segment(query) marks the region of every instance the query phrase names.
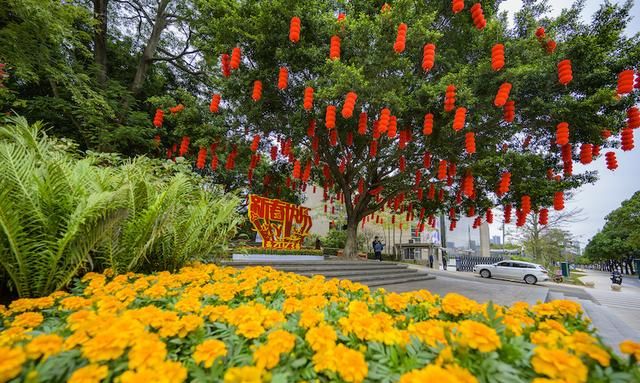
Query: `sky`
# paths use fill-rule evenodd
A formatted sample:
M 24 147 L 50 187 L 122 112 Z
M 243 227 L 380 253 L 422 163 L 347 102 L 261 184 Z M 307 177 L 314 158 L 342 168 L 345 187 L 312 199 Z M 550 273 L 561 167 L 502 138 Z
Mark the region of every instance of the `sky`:
M 619 166 L 615 171 L 611 171 L 606 168 L 603 156 L 593 163 L 586 166 L 574 162 L 574 174 L 581 173 L 587 170 L 598 170 L 599 180 L 594 184 L 585 185 L 579 189 L 572 200 L 566 201 L 565 209 L 579 208 L 583 210 L 583 221 L 571 224 L 567 229 L 572 232 L 583 248 L 591 237 L 604 225 L 604 218 L 611 211 L 619 207 L 622 201 L 630 198 L 636 191 L 640 190 L 640 129 L 634 129 L 634 140 L 637 148 L 629 152 L 615 150 Z M 626 33 L 631 36 L 640 31 L 640 0 L 636 1 L 631 13 L 636 16 L 627 27 Z M 590 20 L 592 15 L 599 7 L 603 0 L 586 0 L 582 17 L 586 20 Z M 507 0 L 501 4 L 501 9 L 511 14 L 521 8 L 522 0 Z M 552 15 L 558 15 L 563 8 L 568 8 L 572 2 L 568 0 L 554 0 L 549 3 L 553 5 Z M 501 235 L 501 227 L 497 224 L 492 224 L 490 230 L 490 235 Z M 610 1 L 614 3 L 623 3 L 623 1 Z

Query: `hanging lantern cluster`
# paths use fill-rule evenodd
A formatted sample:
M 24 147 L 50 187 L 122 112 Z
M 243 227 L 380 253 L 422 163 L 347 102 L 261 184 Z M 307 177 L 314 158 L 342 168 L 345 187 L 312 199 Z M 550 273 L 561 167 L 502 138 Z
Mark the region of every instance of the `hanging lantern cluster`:
M 456 88 L 454 85 L 448 85 L 445 93 L 444 108 L 445 112 L 450 112 L 454 110 L 455 106 L 455 102 Z
M 224 77 L 230 77 L 231 74 L 230 57 L 227 53 L 223 53 L 225 54 L 222 54 L 220 59 L 221 61 L 221 72 Z
M 609 170 L 613 170 L 617 169 L 618 165 L 615 153 L 613 152 L 607 152 L 605 155 L 606 163 L 607 167 Z
M 153 121 L 153 125 L 158 128 L 159 128 L 162 126 L 164 118 L 164 113 L 162 109 L 157 109 L 154 116 Z
M 311 138 L 315 137 L 316 120 L 314 119 L 310 119 L 309 122 L 307 130 L 307 136 Z
M 465 149 L 468 154 L 472 154 L 477 152 L 476 151 L 475 136 L 473 132 L 467 132 L 465 135 Z
M 612 135 L 610 130 L 606 129 L 603 129 L 601 133 L 601 137 L 606 140 L 607 139 Z
M 218 166 L 219 160 L 218 156 L 214 153 L 213 155 L 212 153 L 212 159 L 210 165 L 212 171 L 216 171 Z
M 373 140 L 370 142 L 369 149 L 369 155 L 371 158 L 375 158 L 377 155 L 377 147 L 378 142 L 377 140 Z
M 400 172 L 404 172 L 406 168 L 406 160 L 404 156 L 405 155 L 401 155 L 399 159 L 399 168 Z
M 503 108 L 503 118 L 505 122 L 510 123 L 514 121 L 515 115 L 515 102 L 512 100 L 507 100 Z
M 559 81 L 561 84 L 566 86 L 569 82 L 571 82 L 573 78 L 572 73 L 572 69 L 571 60 L 566 59 L 561 61 L 558 64 L 558 77 Z
M 198 154 L 196 163 L 196 167 L 199 169 L 204 169 L 206 160 L 207 153 L 207 149 L 204 147 L 200 147 Z
M 505 63 L 505 48 L 503 44 L 496 44 L 492 47 L 491 56 L 491 66 L 494 71 L 498 71 L 504 67 Z
M 461 12 L 464 8 L 464 0 L 452 0 L 452 9 L 453 13 L 457 13 Z
M 621 149 L 624 151 L 629 151 L 633 149 L 634 147 L 634 139 L 633 130 L 630 128 L 624 128 L 621 132 Z
M 544 27 L 539 27 L 536 29 L 535 36 L 536 36 L 538 40 L 544 40 L 546 36 L 545 30 Z
M 252 97 L 253 101 L 257 102 L 261 99 L 262 95 L 262 82 L 259 80 L 255 80 L 253 86 Z
M 309 179 L 311 174 L 311 161 L 307 161 L 307 162 L 304 169 L 301 180 L 306 183 Z
M 548 54 L 553 54 L 557 47 L 557 43 L 552 39 L 550 39 L 546 42 L 545 46 L 545 50 L 547 53 Z
M 558 191 L 554 193 L 554 199 L 553 204 L 554 210 L 559 211 L 564 209 L 564 194 L 562 191 Z
M 411 141 L 411 130 L 407 129 L 399 131 L 399 149 L 405 149 L 407 144 Z
M 506 82 L 502 84 L 501 84 L 494 100 L 494 105 L 497 107 L 503 107 L 506 103 L 510 93 L 512 86 L 510 83 Z
M 335 35 L 331 37 L 330 42 L 330 59 L 333 60 L 339 60 L 340 58 L 340 47 L 341 41 L 339 36 Z
M 347 119 L 352 117 L 355 105 L 355 103 L 357 99 L 357 94 L 352 91 L 347 93 L 344 104 L 342 110 L 342 114 L 343 118 Z
M 453 128 L 456 132 L 464 128 L 465 122 L 466 117 L 467 109 L 463 107 L 460 107 L 456 110 L 453 123 Z
M 277 85 L 278 89 L 283 90 L 287 88 L 288 84 L 288 69 L 285 67 L 280 67 L 279 72 Z
M 406 41 L 407 25 L 404 23 L 400 23 L 398 27 L 396 40 L 394 44 L 393 48 L 396 53 L 402 53 L 405 49 Z
M 387 137 L 391 139 L 395 138 L 397 134 L 397 117 L 392 115 L 391 117 L 390 115 L 389 123 L 387 131 Z
M 304 91 L 303 104 L 304 109 L 308 111 L 310 111 L 311 110 L 313 106 L 314 90 L 312 87 L 306 87 Z
M 562 122 L 557 125 L 556 130 L 556 144 L 561 145 L 566 145 L 569 141 L 569 124 L 565 122 Z
M 232 70 L 236 70 L 239 69 L 240 64 L 241 60 L 241 50 L 239 47 L 235 47 L 232 51 L 230 62 L 230 66 Z
M 252 142 L 250 146 L 250 150 L 255 153 L 258 149 L 260 143 L 261 137 L 259 134 L 255 134 L 252 140 Z
M 170 107 L 169 110 L 171 114 L 176 114 L 182 112 L 185 108 L 185 106 L 181 103 L 173 107 Z
M 227 157 L 227 161 L 226 162 L 225 167 L 227 170 L 231 170 L 235 168 L 235 159 L 238 155 L 237 148 L 234 144 L 232 150 Z
M 346 146 L 352 146 L 353 144 L 353 134 L 352 132 L 348 132 L 346 133 L 345 142 Z
M 336 126 L 336 106 L 332 105 L 328 105 L 326 108 L 325 117 L 325 127 L 328 129 L 334 129 Z
M 292 175 L 294 179 L 300 179 L 301 177 L 301 165 L 299 160 L 296 160 L 294 163 Z
M 358 127 L 358 134 L 361 135 L 365 135 L 367 132 L 367 122 L 368 116 L 366 112 L 361 112 L 359 116 Z
M 184 156 L 188 151 L 189 146 L 190 142 L 190 137 L 188 136 L 183 136 L 181 142 L 179 150 L 179 156 Z
M 488 208 L 485 215 L 486 222 L 489 224 L 492 224 L 494 219 L 493 213 L 491 208 Z
M 209 109 L 211 113 L 218 113 L 219 111 L 219 106 L 221 99 L 221 95 L 219 94 L 214 94 L 211 99 Z
M 301 21 L 299 17 L 298 17 L 293 16 L 290 22 L 289 36 L 289 40 L 293 43 L 297 43 L 298 42 L 300 38 L 301 26 Z
M 523 209 L 516 209 L 516 226 L 519 227 L 523 227 L 526 222 L 526 220 L 527 214 L 523 214 L 525 213 L 521 210 Z
M 565 178 L 572 175 L 573 165 L 573 149 L 571 144 L 567 143 L 561 147 L 561 155 L 563 162 L 563 169 Z
M 600 153 L 600 146 L 594 144 L 592 147 L 592 157 L 598 157 Z
M 425 72 L 426 72 L 432 69 L 434 65 L 435 61 L 435 52 L 436 46 L 431 43 L 424 45 L 423 52 L 422 67 Z
M 617 89 L 617 93 L 620 95 L 631 93 L 633 91 L 634 83 L 634 71 L 630 69 L 622 71 L 618 74 Z
M 475 229 L 480 227 L 482 222 L 481 223 L 481 218 L 482 217 L 478 216 L 477 217 L 476 216 L 472 225 L 472 228 Z
M 498 195 L 501 196 L 505 194 L 509 191 L 510 187 L 511 179 L 511 173 L 509 172 L 505 172 L 503 173 L 502 173 L 497 192 Z
M 504 223 L 508 224 L 511 222 L 512 206 L 511 204 L 506 204 L 504 207 Z
M 331 129 L 329 133 L 329 143 L 332 147 L 337 145 L 338 141 L 338 134 L 336 129 Z
M 468 171 L 467 171 L 463 179 L 462 187 L 462 191 L 465 196 L 470 197 L 473 195 L 474 189 L 474 179 L 472 174 L 470 170 Z
M 583 164 L 588 164 L 592 162 L 593 156 L 593 145 L 592 145 L 588 143 L 583 143 L 580 148 L 580 162 Z
M 526 217 L 529 213 L 531 210 L 531 199 L 529 195 L 523 195 L 521 198 L 520 210 L 522 211 L 524 216 Z
M 278 151 L 278 147 L 274 145 L 272 145 L 270 151 L 270 156 L 272 161 L 275 161 L 277 158 Z
M 383 108 L 380 113 L 380 115 L 378 123 L 378 132 L 380 133 L 384 133 L 388 130 L 389 124 L 391 117 L 391 111 L 387 108 Z
M 539 211 L 538 222 L 539 224 L 545 226 L 548 224 L 548 210 L 547 208 L 543 208 Z
M 432 113 L 427 113 L 424 118 L 423 129 L 423 134 L 428 136 L 432 134 L 433 130 L 434 116 Z
M 484 16 L 482 7 L 480 3 L 476 3 L 470 8 L 472 20 L 475 26 L 478 30 L 480 30 L 484 29 L 487 23 Z
M 635 105 L 627 110 L 627 127 L 631 129 L 635 129 L 639 127 L 640 127 L 640 111 Z
M 423 167 L 428 170 L 431 166 L 431 155 L 429 152 L 425 152 L 423 156 Z

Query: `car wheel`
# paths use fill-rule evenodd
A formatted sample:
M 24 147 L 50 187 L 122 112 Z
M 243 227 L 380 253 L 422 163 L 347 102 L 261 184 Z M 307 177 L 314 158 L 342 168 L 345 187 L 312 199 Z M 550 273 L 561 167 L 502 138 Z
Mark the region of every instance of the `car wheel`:
M 484 269 L 480 271 L 480 273 L 481 277 L 486 278 L 490 278 L 491 276 L 491 274 L 489 270 Z
M 528 284 L 536 284 L 537 282 L 537 278 L 533 275 L 527 275 L 524 277 L 524 281 Z

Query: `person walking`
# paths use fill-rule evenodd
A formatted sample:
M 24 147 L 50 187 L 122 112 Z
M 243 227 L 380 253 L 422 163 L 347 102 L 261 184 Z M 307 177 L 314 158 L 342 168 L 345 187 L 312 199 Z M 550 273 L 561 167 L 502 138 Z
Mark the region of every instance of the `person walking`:
M 430 253 L 428 258 L 429 262 L 429 268 L 432 268 L 433 269 L 434 260 L 434 256 Z
M 447 269 L 447 262 L 448 260 L 445 252 L 443 250 L 442 255 L 442 260 L 443 270 L 446 271 Z
M 382 251 L 384 247 L 384 245 L 378 238 L 378 236 L 375 236 L 372 245 L 374 251 L 375 257 L 376 260 L 382 261 Z

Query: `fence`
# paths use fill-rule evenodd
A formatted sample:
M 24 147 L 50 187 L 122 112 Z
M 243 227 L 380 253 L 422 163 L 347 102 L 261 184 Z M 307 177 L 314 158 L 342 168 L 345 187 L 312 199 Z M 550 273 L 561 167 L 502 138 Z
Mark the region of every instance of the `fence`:
M 469 272 L 473 271 L 473 267 L 479 264 L 490 264 L 502 261 L 505 258 L 501 257 L 491 256 L 492 257 L 472 256 L 456 256 L 456 271 L 465 271 Z

